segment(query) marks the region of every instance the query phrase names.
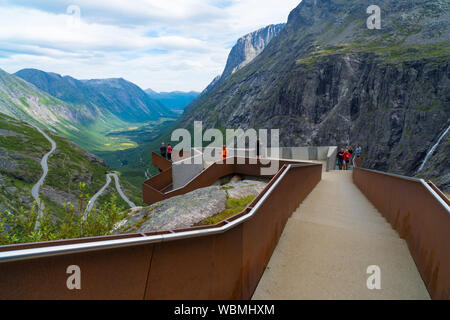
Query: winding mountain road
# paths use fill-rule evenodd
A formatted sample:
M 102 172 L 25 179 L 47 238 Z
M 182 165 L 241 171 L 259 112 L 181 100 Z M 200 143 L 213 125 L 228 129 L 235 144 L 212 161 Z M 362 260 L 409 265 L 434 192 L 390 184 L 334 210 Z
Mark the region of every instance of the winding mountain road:
M 38 220 L 36 221 L 35 228 L 36 230 L 39 226 L 39 218 L 42 217 L 44 206 L 44 204 L 40 202 L 39 196 L 39 192 L 40 188 L 43 184 L 46 177 L 48 173 L 48 166 L 47 162 L 49 157 L 56 149 L 56 142 L 52 139 L 44 132 L 38 127 L 33 124 L 29 123 L 29 124 L 41 133 L 51 144 L 51 150 L 43 156 L 40 163 L 43 170 L 43 174 L 39 180 L 32 188 L 32 195 L 38 205 Z
M 107 188 L 111 182 L 111 177 L 113 177 L 115 181 L 116 188 L 119 194 L 126 203 L 132 208 L 136 207 L 136 205 L 128 199 L 126 195 L 123 192 L 120 186 L 119 177 L 114 173 L 108 173 L 106 176 L 106 182 L 104 186 L 90 199 L 86 208 L 85 213 L 91 211 L 98 197 L 102 195 Z
M 39 220 L 42 216 L 44 207 L 44 203 L 40 202 L 39 193 L 40 189 L 43 184 L 48 173 L 48 159 L 51 154 L 55 151 L 57 146 L 54 140 L 49 137 L 44 131 L 32 123 L 27 123 L 41 133 L 51 144 L 51 150 L 43 156 L 40 163 L 43 170 L 43 174 L 39 180 L 32 188 L 31 192 L 33 197 L 38 205 L 38 219 L 35 225 L 36 230 L 39 226 Z M 128 198 L 123 192 L 120 185 L 119 178 L 116 173 L 108 173 L 106 176 L 106 183 L 90 200 L 85 211 L 86 212 L 91 211 L 98 197 L 102 195 L 111 182 L 111 177 L 113 177 L 115 181 L 116 190 L 124 201 L 132 208 L 136 207 L 136 205 L 128 199 Z

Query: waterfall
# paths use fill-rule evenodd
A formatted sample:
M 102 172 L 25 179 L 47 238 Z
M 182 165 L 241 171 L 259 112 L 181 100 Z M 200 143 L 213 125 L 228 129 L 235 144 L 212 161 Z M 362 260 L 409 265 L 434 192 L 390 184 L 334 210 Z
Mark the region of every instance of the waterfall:
M 450 127 L 450 125 L 449 125 L 442 135 L 441 135 L 437 141 L 428 152 L 425 157 L 416 173 L 416 174 L 420 172 L 424 167 L 424 166 L 429 159 L 433 154 L 443 138 L 444 138 L 449 131 Z

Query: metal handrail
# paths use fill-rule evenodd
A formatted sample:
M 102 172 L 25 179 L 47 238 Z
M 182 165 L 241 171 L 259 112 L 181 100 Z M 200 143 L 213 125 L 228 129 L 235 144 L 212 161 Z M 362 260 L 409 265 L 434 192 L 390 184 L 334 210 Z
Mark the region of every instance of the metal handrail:
M 383 172 L 384 171 L 380 171 L 369 169 L 364 168 L 356 167 L 357 169 L 361 170 L 378 174 L 380 174 L 409 181 L 421 183 L 431 194 L 434 198 L 439 201 L 439 202 L 448 212 L 450 215 L 450 206 L 432 189 L 424 179 L 417 178 L 404 176 L 396 174 Z
M 213 227 L 204 229 L 188 231 L 184 231 L 176 233 L 154 235 L 122 239 L 91 242 L 38 248 L 15 250 L 12 251 L 0 252 L 0 263 L 61 255 L 65 254 L 85 252 L 124 247 L 156 243 L 160 243 L 164 241 L 170 241 L 217 234 L 222 233 L 244 222 L 254 216 L 258 209 L 266 200 L 280 182 L 292 168 L 314 166 L 321 166 L 321 164 L 288 164 L 282 174 L 276 179 L 272 185 L 248 213 L 219 227 Z
M 425 187 L 433 196 L 437 200 L 438 200 L 441 205 L 446 209 L 448 214 L 450 214 L 450 207 L 441 197 L 424 179 L 420 179 L 420 181 Z

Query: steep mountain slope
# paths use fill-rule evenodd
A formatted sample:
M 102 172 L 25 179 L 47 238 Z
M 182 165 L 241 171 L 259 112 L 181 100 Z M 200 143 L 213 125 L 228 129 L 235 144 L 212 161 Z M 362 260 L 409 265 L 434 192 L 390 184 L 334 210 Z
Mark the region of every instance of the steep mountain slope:
M 265 27 L 241 37 L 233 47 L 229 54 L 225 68 L 222 74 L 222 78 L 224 79 L 247 65 L 262 52 L 271 40 L 286 26 L 283 22 L 282 24 L 272 25 Z
M 38 181 L 42 174 L 40 162 L 44 154 L 50 150 L 50 144 L 41 133 L 25 122 L 0 114 L 0 213 L 7 211 L 14 213 L 21 207 L 27 210 L 31 208 L 34 200 L 31 195 L 31 190 L 34 184 Z M 48 160 L 49 172 L 40 191 L 40 197 L 56 217 L 61 217 L 64 213 L 63 204 L 71 202 L 76 209 L 80 193 L 79 182 L 86 183 L 85 193 L 90 197 L 95 194 L 106 182 L 106 173 L 109 169 L 103 161 L 66 139 L 53 133 L 45 131 L 56 143 L 56 149 Z M 129 198 L 137 204 L 141 203 L 140 191 L 125 180 L 121 179 L 122 188 Z M 111 199 L 116 190 L 109 187 L 105 194 L 96 204 L 100 204 Z M 126 203 L 116 194 L 120 205 L 127 209 Z
M 164 105 L 170 109 L 175 110 L 183 110 L 185 106 L 186 106 L 200 94 L 194 91 L 188 92 L 172 91 L 174 92 L 156 92 L 150 89 L 144 91 L 153 99 L 160 102 Z
M 282 24 L 270 25 L 266 27 L 250 33 L 240 38 L 232 48 L 228 57 L 226 65 L 222 75 L 217 76 L 200 94 L 198 98 L 192 101 L 185 109 L 185 111 L 189 111 L 194 106 L 202 99 L 206 97 L 211 91 L 224 81 L 231 75 L 244 67 L 254 60 L 265 48 L 271 40 L 281 32 L 285 25 L 283 22 Z
M 15 118 L 29 121 L 33 123 L 67 135 L 73 135 L 78 136 L 82 140 L 86 138 L 89 132 L 88 127 L 105 118 L 100 118 L 97 110 L 90 109 L 82 106 L 76 106 L 70 103 L 64 102 L 40 90 L 33 85 L 16 76 L 7 73 L 0 69 L 0 113 L 6 114 Z
M 450 114 L 450 2 L 446 0 L 384 0 L 376 2 L 381 9 L 381 29 L 367 29 L 367 8 L 374 3 L 368 0 L 345 1 L 339 0 L 304 0 L 290 13 L 287 25 L 252 62 L 217 85 L 195 102 L 179 123 L 185 127 L 191 127 L 194 120 L 202 120 L 205 127 L 280 128 L 281 145 L 344 145 L 360 143 L 363 147 L 364 166 L 371 168 L 409 175 L 414 175 L 426 154 L 449 124 Z M 448 158 L 447 148 L 436 149 L 435 158 Z M 434 175 L 443 175 L 448 172 L 448 167 L 437 165 Z M 441 188 L 450 189 L 449 183 L 439 182 Z M 432 177 L 424 171 L 424 177 Z
M 147 94 L 137 86 L 132 83 L 121 78 L 117 79 L 91 80 L 78 80 L 68 76 L 63 76 L 53 73 L 48 73 L 34 69 L 23 69 L 16 73 L 17 76 L 33 84 L 38 88 L 48 93 L 57 98 L 70 103 L 87 108 L 93 112 L 103 114 L 106 110 L 123 121 L 130 122 L 143 122 L 155 120 L 173 114 L 163 104 L 150 98 Z

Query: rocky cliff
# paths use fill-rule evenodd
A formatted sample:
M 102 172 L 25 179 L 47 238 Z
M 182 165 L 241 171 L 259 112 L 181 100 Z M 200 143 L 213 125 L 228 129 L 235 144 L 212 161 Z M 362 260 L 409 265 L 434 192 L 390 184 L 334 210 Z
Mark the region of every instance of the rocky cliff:
M 205 127 L 248 128 L 280 128 L 281 145 L 345 145 L 358 143 L 362 145 L 365 167 L 413 176 L 426 155 L 449 124 L 450 114 L 450 2 L 441 0 L 385 0 L 376 2 L 381 10 L 381 29 L 369 29 L 366 24 L 368 7 L 374 3 L 367 0 L 348 1 L 332 0 L 304 0 L 291 12 L 286 26 L 251 63 L 228 77 L 195 103 L 181 121 L 181 125 L 189 128 L 195 120 L 202 120 Z M 449 158 L 448 147 L 439 147 L 428 164 L 433 167 L 423 171 L 423 178 L 448 175 L 448 167 L 437 160 Z M 448 190 L 450 186 L 447 181 L 437 181 L 441 188 Z
M 271 40 L 284 28 L 285 24 L 270 25 L 248 34 L 240 38 L 231 50 L 224 70 L 221 77 L 224 79 L 247 65 L 262 52 Z
M 214 78 L 210 84 L 200 94 L 198 98 L 196 99 L 186 107 L 186 111 L 188 111 L 211 92 L 215 88 L 224 81 L 231 75 L 244 67 L 254 60 L 265 48 L 273 38 L 279 34 L 285 25 L 283 22 L 282 24 L 270 25 L 248 34 L 247 34 L 240 38 L 230 51 L 225 68 L 222 74 Z

